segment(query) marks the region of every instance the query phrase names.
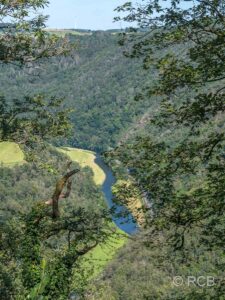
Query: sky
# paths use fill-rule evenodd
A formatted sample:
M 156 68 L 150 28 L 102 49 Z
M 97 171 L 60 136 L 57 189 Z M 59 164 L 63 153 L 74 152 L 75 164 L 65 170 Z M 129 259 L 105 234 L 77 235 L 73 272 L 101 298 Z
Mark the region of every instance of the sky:
M 105 30 L 108 29 L 117 28 L 119 29 L 125 26 L 125 24 L 119 23 L 114 23 L 113 19 L 116 15 L 114 9 L 118 6 L 128 1 L 124 0 L 50 0 L 49 7 L 45 9 L 44 13 L 49 15 L 49 19 L 47 23 L 47 27 L 52 28 L 73 28 L 98 30 L 101 29 Z

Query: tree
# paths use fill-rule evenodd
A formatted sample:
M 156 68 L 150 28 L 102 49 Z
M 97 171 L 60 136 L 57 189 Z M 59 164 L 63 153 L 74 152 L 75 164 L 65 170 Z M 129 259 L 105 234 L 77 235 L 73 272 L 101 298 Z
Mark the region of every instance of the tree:
M 23 213 L 15 215 L 11 221 L 7 222 L 3 225 L 1 230 L 0 247 L 1 252 L 0 265 L 0 278 L 1 286 L 0 288 L 2 299 L 67 299 L 70 292 L 74 269 L 79 270 L 78 260 L 98 245 L 105 242 L 109 236 L 114 234 L 112 229 L 107 221 L 106 212 L 97 213 L 89 212 L 82 208 L 75 210 L 68 215 L 64 215 L 52 222 L 52 214 L 49 207 L 42 202 L 40 202 L 33 207 L 29 213 Z
M 136 101 L 143 97 L 156 97 L 161 103 L 161 109 L 152 116 L 151 125 L 139 136 L 127 142 L 108 154 L 109 157 L 119 158 L 132 173 L 138 187 L 147 195 L 151 204 L 147 230 L 148 246 L 164 247 L 170 245 L 171 251 L 167 251 L 168 255 L 165 259 L 191 267 L 193 255 L 197 263 L 203 258 L 212 263 L 218 279 L 218 284 L 215 288 L 217 299 L 223 294 L 222 280 L 219 276 L 223 264 L 222 253 L 224 246 L 224 240 L 219 238 L 224 228 L 224 194 L 225 187 L 224 174 L 225 169 L 224 148 L 225 144 L 224 123 L 225 97 L 224 90 L 225 66 L 224 62 L 225 44 L 225 10 L 224 1 L 218 0 L 203 0 L 189 1 L 175 0 L 169 2 L 155 0 L 153 1 L 143 1 L 139 4 L 135 5 L 129 2 L 118 8 L 118 12 L 125 13 L 125 17 L 119 17 L 115 19 L 131 22 L 135 22 L 136 28 L 132 28 L 129 34 L 123 33 L 120 44 L 125 46 L 125 55 L 129 57 L 143 57 L 143 68 L 155 73 L 154 87 L 146 87 L 142 94 L 137 96 Z M 195 294 L 189 294 L 186 299 L 194 299 Z M 213 255 L 217 255 L 218 261 L 213 260 Z M 171 254 L 175 252 L 175 257 Z
M 6 100 L 5 97 L 0 97 L 0 141 L 13 141 L 21 145 L 31 145 L 35 143 L 49 139 L 53 139 L 62 136 L 66 136 L 70 133 L 71 127 L 69 116 L 72 109 L 64 108 L 63 99 L 59 99 L 55 97 L 51 97 L 50 99 L 46 99 L 41 95 L 37 95 L 33 97 L 28 96 L 21 99 Z
M 51 200 L 40 201 L 32 206 L 27 213 L 23 212 L 11 211 L 11 218 L 1 218 L 0 243 L 0 291 L 2 299 L 68 299 L 73 272 L 79 257 L 83 256 L 98 244 L 104 242 L 107 236 L 114 233 L 103 209 L 99 213 L 88 212 L 81 208 L 60 216 L 58 200 L 69 197 L 72 186 L 72 177 L 79 170 L 68 170 L 57 183 Z M 10 23 L 1 23 L 0 44 L 0 62 L 6 64 L 15 64 L 21 67 L 26 66 L 31 67 L 30 63 L 61 55 L 67 54 L 71 47 L 67 41 L 53 35 L 49 35 L 44 29 L 46 17 L 38 14 L 38 10 L 44 7 L 49 2 L 44 0 L 19 0 L 11 1 L 0 1 L 0 17 L 2 22 L 5 18 L 10 19 Z M 52 97 L 46 100 L 41 94 L 33 97 L 28 96 L 23 99 L 6 100 L 4 96 L 0 98 L 0 141 L 13 141 L 30 149 L 38 148 L 38 156 L 41 157 L 40 144 L 53 138 L 67 135 L 70 126 L 68 109 L 63 110 L 63 100 Z M 66 186 L 68 191 L 63 192 Z M 32 19 L 30 15 L 35 15 Z
M 54 35 L 50 35 L 44 30 L 45 26 L 46 17 L 38 13 L 49 2 L 45 0 L 38 0 L 36 1 L 0 1 L 0 8 L 1 31 L 0 38 L 0 63 L 5 64 L 15 64 L 19 67 L 33 67 L 33 62 L 42 61 L 45 59 L 57 56 L 69 54 L 73 46 L 65 39 L 60 38 Z M 54 97 L 46 101 L 42 95 L 38 95 L 34 97 L 27 96 L 23 99 L 19 99 L 6 100 L 2 95 L 0 99 L 0 141 L 12 140 L 21 144 L 25 144 L 33 139 L 48 137 L 64 135 L 70 129 L 69 120 L 69 115 L 70 110 L 66 109 L 63 111 L 61 107 L 63 103 L 63 99 L 58 99 Z M 10 23 L 4 23 L 5 20 L 10 20 Z
M 15 0 L 13 1 L 7 0 L 0 2 L 0 19 L 2 23 L 1 26 L 0 47 L 1 51 L 0 60 L 3 63 L 15 63 L 22 65 L 25 63 L 30 63 L 37 60 L 67 53 L 71 48 L 67 41 L 60 38 L 55 35 L 50 35 L 44 30 L 47 17 L 40 14 L 39 11 L 45 7 L 50 2 L 46 0 L 36 0 L 32 1 L 22 0 Z M 5 20 L 10 20 L 10 23 L 4 23 Z

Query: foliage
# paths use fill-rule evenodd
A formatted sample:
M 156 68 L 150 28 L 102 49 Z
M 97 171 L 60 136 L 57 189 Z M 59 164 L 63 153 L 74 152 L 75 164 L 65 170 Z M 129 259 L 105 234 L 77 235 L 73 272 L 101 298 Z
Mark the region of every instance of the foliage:
M 10 140 L 22 144 L 31 144 L 46 139 L 53 139 L 60 136 L 67 135 L 71 127 L 68 115 L 71 111 L 68 109 L 62 110 L 63 100 L 52 97 L 48 100 L 44 99 L 40 94 L 32 98 L 28 96 L 21 100 L 15 99 L 10 103 L 3 97 L 0 98 L 0 141 L 6 141 Z
M 30 63 L 38 59 L 51 57 L 57 55 L 66 54 L 70 49 L 67 42 L 54 35 L 49 36 L 47 32 L 42 29 L 44 29 L 47 18 L 39 13 L 40 9 L 43 9 L 49 2 L 45 0 L 23 1 L 17 0 L 13 1 L 5 0 L 0 2 L 0 19 L 2 23 L 0 38 L 0 62 L 5 63 L 15 63 L 22 65 L 25 63 Z M 10 20 L 10 24 L 4 23 L 5 20 Z
M 225 43 L 224 29 L 225 23 L 225 9 L 223 1 L 184 1 L 176 0 L 167 5 L 157 1 L 144 1 L 136 6 L 129 2 L 117 10 L 128 13 L 124 20 L 134 22 L 147 31 L 142 34 L 123 34 L 121 44 L 127 45 L 126 56 L 143 58 L 143 67 L 156 75 L 155 85 L 144 89 L 142 97 L 150 97 L 155 94 L 161 101 L 161 110 L 155 111 L 150 124 L 106 156 L 111 160 L 115 170 L 121 168 L 121 164 L 128 169 L 139 187 L 147 196 L 150 212 L 143 238 L 144 244 L 149 250 L 149 257 L 159 248 L 161 253 L 156 253 L 155 257 L 156 263 L 155 272 L 167 270 L 162 277 L 167 283 L 160 282 L 160 291 L 154 294 L 151 290 L 147 294 L 141 293 L 138 299 L 223 299 L 224 242 L 221 234 L 224 229 L 224 170 L 225 166 L 224 155 L 225 138 L 224 133 L 224 80 L 225 68 L 223 55 Z M 205 288 L 183 286 L 178 289 L 171 285 L 173 276 L 182 276 L 187 278 L 187 274 L 195 276 L 213 275 L 216 279 L 216 284 L 209 289 Z M 115 299 L 132 299 L 137 290 L 133 289 L 125 297 L 117 286 Z M 122 274 L 131 271 L 129 266 Z M 207 268 L 202 262 L 207 262 Z M 144 282 L 147 286 L 147 276 Z M 141 287 L 136 292 L 142 292 Z M 166 280 L 168 274 L 170 279 Z M 128 264 L 124 262 L 124 267 Z
M 79 176 L 75 195 L 79 195 L 80 202 L 91 197 L 94 202 L 84 201 L 80 203 L 60 204 L 61 216 L 55 209 L 56 201 L 58 206 L 58 201 L 67 198 L 71 193 L 72 181 L 70 177 L 76 173 L 76 169 L 65 174 L 58 180 L 58 174 L 64 173 L 64 161 L 67 167 L 73 164 L 64 156 L 51 149 L 45 141 L 67 135 L 70 125 L 68 116 L 69 110 L 62 107 L 63 100 L 52 96 L 47 99 L 38 93 L 34 96 L 15 97 L 7 100 L 2 95 L 0 105 L 0 141 L 16 142 L 32 152 L 26 153 L 26 164 L 12 168 L 0 167 L 1 177 L 1 210 L 0 221 L 1 225 L 0 234 L 0 288 L 1 298 L 5 300 L 14 299 L 67 299 L 72 289 L 71 282 L 77 260 L 100 244 L 105 242 L 114 232 L 109 222 L 110 218 L 104 207 L 99 189 L 92 181 L 92 173 L 87 167 L 85 172 Z M 0 17 L 2 22 L 6 18 L 10 18 L 10 24 L 1 23 L 0 44 L 0 61 L 4 64 L 15 64 L 21 66 L 25 65 L 31 67 L 34 61 L 60 55 L 66 54 L 71 47 L 67 42 L 54 35 L 50 35 L 44 30 L 44 22 L 46 18 L 37 14 L 39 8 L 43 8 L 48 2 L 43 0 L 33 1 L 0 1 Z M 49 191 L 57 178 L 56 187 L 51 200 L 46 199 Z M 64 195 L 62 190 L 67 183 L 67 191 Z M 87 189 L 87 196 L 82 193 L 82 189 Z M 30 18 L 33 13 L 36 17 Z
M 40 295 L 45 295 L 49 297 L 51 289 L 58 290 L 53 286 L 49 277 L 53 276 L 55 281 L 59 280 L 60 272 L 53 270 L 53 265 L 59 263 L 60 256 L 65 255 L 66 248 L 68 244 L 68 235 L 70 226 L 90 233 L 90 243 L 95 242 L 95 233 L 90 230 L 95 230 L 98 220 L 107 215 L 105 211 L 105 204 L 101 194 L 100 189 L 96 187 L 93 181 L 93 172 L 85 166 L 80 173 L 74 177 L 73 182 L 74 189 L 71 192 L 69 202 L 67 199 L 60 201 L 60 208 L 62 217 L 56 222 L 51 221 L 51 207 L 44 204 L 51 195 L 54 184 L 59 178 L 60 172 L 51 174 L 47 168 L 40 169 L 36 167 L 36 164 L 26 164 L 12 168 L 0 168 L 1 176 L 1 192 L 0 196 L 1 204 L 1 212 L 0 216 L 2 237 L 1 238 L 1 251 L 2 265 L 1 276 L 3 276 L 2 295 L 6 295 L 4 299 L 9 299 L 11 293 L 13 293 L 12 298 L 18 297 L 19 293 L 23 293 L 20 299 L 25 299 L 25 295 L 36 293 L 38 290 Z M 64 155 L 53 149 L 47 149 L 41 152 L 45 159 L 43 162 L 53 166 L 55 170 L 62 170 L 66 168 L 66 163 L 67 159 Z M 74 267 L 77 273 L 80 267 L 74 258 L 74 264 L 70 266 L 70 271 L 62 265 L 62 272 L 69 272 L 69 276 L 62 275 L 61 281 L 69 279 L 68 285 L 71 281 Z M 107 229 L 107 217 L 101 221 L 106 225 L 102 228 L 106 235 L 106 240 L 113 232 L 112 228 Z M 45 274 L 43 276 L 43 260 L 46 261 Z M 71 230 L 71 244 L 75 237 Z M 78 248 L 83 246 L 83 242 L 76 244 Z M 57 290 L 61 297 L 63 297 L 63 291 Z M 76 242 L 78 241 L 78 232 L 76 235 Z M 77 168 L 77 162 L 72 168 Z M 104 234 L 98 229 L 101 234 L 102 239 Z M 65 290 L 65 295 L 70 293 Z M 86 216 L 89 211 L 91 215 Z M 94 222 L 92 227 L 91 220 Z M 51 294 L 53 298 L 57 297 Z
M 33 61 L 68 54 L 68 51 L 72 49 L 72 45 L 54 35 L 50 35 L 44 30 L 46 17 L 40 15 L 39 10 L 48 4 L 48 1 L 42 0 L 36 1 L 0 1 L 0 18 L 1 22 L 0 45 L 1 53 L 0 60 L 1 64 L 15 64 L 21 67 L 25 65 L 31 67 Z M 28 96 L 24 94 L 24 99 L 20 99 L 17 94 L 16 97 L 10 100 L 1 95 L 0 100 L 0 141 L 13 141 L 27 145 L 27 143 L 40 142 L 40 139 L 65 135 L 70 126 L 68 116 L 70 110 L 62 110 L 62 106 L 63 100 L 52 97 L 46 101 L 42 95 Z M 5 19 L 11 23 L 4 23 Z
M 99 213 L 88 212 L 81 208 L 71 212 L 69 216 L 62 217 L 56 221 L 53 221 L 46 211 L 46 205 L 37 204 L 27 215 L 21 214 L 18 220 L 15 216 L 10 222 L 5 223 L 3 233 L 1 237 L 1 263 L 7 266 L 14 265 L 19 271 L 16 275 L 16 281 L 17 285 L 11 283 L 11 293 L 4 279 L 2 288 L 6 297 L 5 299 L 14 298 L 13 293 L 17 298 L 19 294 L 25 299 L 39 285 L 39 293 L 46 299 L 67 299 L 69 294 L 73 268 L 76 264 L 77 259 L 84 255 L 92 249 L 99 243 L 103 243 L 110 234 L 110 227 L 107 231 L 105 212 Z M 43 278 L 42 263 L 46 259 L 46 271 L 45 278 Z M 10 280 L 15 276 L 11 272 L 7 267 Z M 14 240 L 9 241 L 14 233 Z M 43 280 L 48 281 L 43 284 Z
M 59 96 L 69 95 L 68 103 L 76 103 L 77 109 L 72 118 L 77 128 L 77 135 L 66 139 L 69 144 L 100 150 L 110 147 L 120 140 L 118 147 L 105 155 L 120 179 L 114 189 L 118 201 L 123 202 L 135 195 L 144 196 L 145 227 L 121 253 L 99 280 L 88 286 L 85 297 L 93 299 L 191 299 L 224 299 L 224 192 L 225 188 L 224 133 L 224 82 L 225 8 L 222 0 L 187 1 L 173 0 L 169 4 L 159 0 L 146 0 L 136 6 L 129 2 L 117 10 L 129 14 L 122 19 L 137 23 L 141 30 L 132 29 L 128 34 L 122 33 L 121 45 L 125 46 L 125 55 L 134 59 L 129 61 L 121 58 L 122 52 L 115 47 L 117 36 L 100 32 L 78 37 L 70 35 L 71 42 L 79 40 L 82 50 L 72 58 L 53 58 L 43 70 L 43 78 L 30 80 L 29 86 L 25 82 L 28 77 L 37 73 L 34 67 L 27 76 L 23 70 L 18 71 L 13 66 L 2 66 L 2 70 L 10 77 L 13 83 L 18 83 L 20 89 L 5 88 L 6 94 L 10 95 L 5 107 L 10 107 L 4 113 L 13 111 L 10 100 L 17 97 L 18 91 L 37 88 L 38 94 L 45 89 L 52 95 L 60 89 Z M 38 177 L 36 167 L 29 164 L 12 169 L 2 169 L 4 210 L 1 220 L 4 225 L 1 234 L 0 278 L 3 297 L 12 299 L 19 294 L 23 297 L 41 297 L 55 299 L 66 299 L 73 288 L 72 279 L 80 258 L 98 244 L 104 243 L 111 233 L 108 216 L 99 201 L 99 191 L 82 177 L 77 177 L 76 194 L 83 201 L 83 205 L 62 205 L 62 216 L 54 221 L 49 216 L 48 207 L 39 204 L 33 205 L 33 201 L 45 198 L 52 184 L 48 171 L 53 170 L 51 166 L 43 169 Z M 173 284 L 173 276 L 181 276 L 185 279 L 189 276 L 213 276 L 217 283 L 209 288 L 184 285 L 178 288 Z M 52 122 L 52 109 L 41 116 L 37 138 L 50 138 L 42 122 Z M 27 112 L 16 121 L 33 133 L 32 116 Z M 86 286 L 85 278 L 81 272 L 77 289 L 83 293 Z M 6 129 L 9 138 L 20 127 L 12 122 L 15 130 Z M 31 203 L 28 212 L 24 212 L 25 203 Z M 142 59 L 144 71 L 137 71 Z M 136 122 L 126 134 L 126 129 L 132 122 Z M 87 193 L 83 196 L 82 186 L 87 186 Z M 138 91 L 136 98 L 137 102 L 129 102 Z M 34 60 L 27 51 L 28 62 Z M 53 127 L 52 135 L 60 133 Z M 91 203 L 83 199 L 95 199 Z M 53 158 L 52 166 L 58 161 Z M 12 32 L 16 27 L 8 27 Z M 28 43 L 33 35 L 28 35 Z M 26 62 L 13 57 L 18 62 Z M 5 78 L 2 83 L 7 86 Z M 22 214 L 17 213 L 22 208 Z

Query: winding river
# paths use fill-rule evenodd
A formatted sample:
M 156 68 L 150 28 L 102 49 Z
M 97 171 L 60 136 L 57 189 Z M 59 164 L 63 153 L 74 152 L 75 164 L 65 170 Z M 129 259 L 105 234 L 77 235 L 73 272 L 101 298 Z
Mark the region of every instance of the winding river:
M 104 172 L 106 176 L 105 180 L 102 186 L 102 190 L 105 196 L 106 201 L 109 208 L 113 208 L 115 209 L 115 213 L 113 213 L 112 218 L 113 221 L 119 229 L 130 235 L 136 233 L 138 229 L 138 225 L 135 223 L 131 213 L 123 206 L 114 203 L 113 200 L 112 187 L 115 183 L 116 181 L 111 170 L 104 162 L 100 156 L 100 155 L 96 154 L 95 162 Z
M 113 203 L 112 187 L 116 181 L 110 168 L 105 164 L 100 155 L 95 153 L 91 151 L 80 149 L 65 147 L 57 149 L 60 151 L 68 155 L 74 161 L 78 162 L 82 167 L 87 166 L 92 167 L 95 173 L 95 166 L 93 165 L 98 165 L 101 175 L 101 179 L 96 182 L 97 185 L 101 184 L 103 193 L 104 193 L 107 204 L 110 209 L 114 207 L 115 211 L 112 215 L 112 219 L 118 228 L 130 235 L 134 234 L 138 230 L 138 226 L 133 220 L 132 214 L 124 207 L 117 204 Z M 16 164 L 24 163 L 24 155 L 21 149 L 14 143 L 0 142 L 0 162 L 8 166 L 12 166 Z M 124 216 L 120 216 L 123 214 Z M 98 178 L 98 176 L 95 177 Z

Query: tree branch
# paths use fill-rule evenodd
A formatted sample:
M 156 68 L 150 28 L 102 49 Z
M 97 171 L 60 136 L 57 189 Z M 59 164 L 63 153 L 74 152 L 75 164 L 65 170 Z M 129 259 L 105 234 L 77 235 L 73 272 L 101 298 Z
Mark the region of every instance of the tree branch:
M 69 171 L 56 183 L 56 187 L 51 199 L 45 202 L 46 205 L 52 205 L 52 215 L 53 219 L 58 218 L 60 214 L 59 210 L 59 206 L 58 203 L 59 199 L 64 199 L 69 197 L 71 192 L 72 186 L 72 176 L 80 171 L 79 169 L 75 169 L 71 171 Z M 66 185 L 67 189 L 65 193 L 63 193 L 63 189 L 64 189 Z M 68 167 L 68 169 L 71 165 L 71 162 L 69 162 Z

